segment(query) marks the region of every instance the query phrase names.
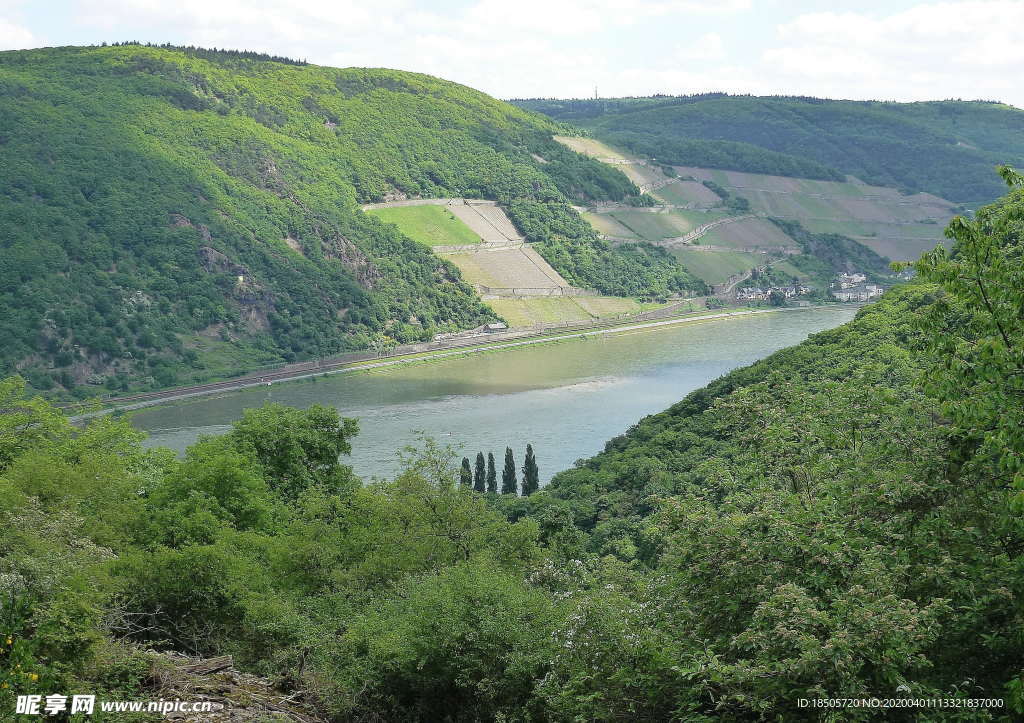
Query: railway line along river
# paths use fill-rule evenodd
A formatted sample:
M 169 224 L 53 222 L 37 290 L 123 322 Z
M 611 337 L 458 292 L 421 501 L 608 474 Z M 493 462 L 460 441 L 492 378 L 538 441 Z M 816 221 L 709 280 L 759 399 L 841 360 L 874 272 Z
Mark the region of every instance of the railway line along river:
M 500 467 L 506 445 L 512 447 L 519 466 L 527 443 L 534 444 L 543 480 L 602 449 L 607 440 L 622 433 L 646 415 L 663 410 L 689 393 L 732 369 L 752 363 L 781 348 L 797 344 L 811 334 L 840 325 L 853 317 L 857 309 L 842 307 L 736 317 L 632 331 L 435 360 L 241 390 L 220 395 L 182 400 L 133 412 L 133 424 L 151 435 L 145 444 L 182 450 L 203 434 L 221 434 L 247 409 L 270 401 L 300 407 L 318 403 L 337 407 L 344 416 L 359 419 L 360 433 L 352 442 L 352 457 L 346 461 L 364 478 L 387 477 L 399 470 L 398 450 L 416 442 L 419 430 L 473 459 L 477 451 L 493 451 Z

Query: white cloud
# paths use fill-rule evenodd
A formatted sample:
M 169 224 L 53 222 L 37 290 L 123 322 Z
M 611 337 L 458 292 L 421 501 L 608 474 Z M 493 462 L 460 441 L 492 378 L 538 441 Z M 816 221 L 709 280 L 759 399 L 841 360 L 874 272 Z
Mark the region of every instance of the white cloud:
M 833 0 L 830 12 L 800 13 L 784 0 L 490 0 L 456 0 L 455 6 L 426 0 L 385 0 L 374 4 L 361 0 L 230 0 L 68 0 L 74 37 L 60 37 L 65 42 L 137 39 L 265 51 L 337 66 L 383 66 L 431 73 L 500 96 L 590 96 L 596 83 L 602 96 L 710 91 L 807 94 L 854 98 L 925 99 L 951 97 L 997 97 L 1024 106 L 1024 45 L 1016 36 L 1024 25 L 1024 0 L 916 0 L 899 0 L 903 9 L 883 12 L 864 10 L 860 2 Z M 38 44 L 27 29 L 0 24 L 0 41 L 11 47 Z M 5 4 L 23 0 L 0 0 L 0 16 Z
M 122 28 L 151 28 L 151 38 L 179 43 L 252 49 L 297 57 L 324 64 L 390 67 L 436 74 L 502 96 L 590 94 L 595 80 L 611 79 L 623 64 L 617 56 L 619 41 L 641 37 L 649 23 L 673 23 L 690 28 L 706 19 L 731 17 L 751 7 L 752 0 L 476 0 L 445 11 L 436 5 L 414 0 L 392 0 L 375 6 L 358 0 L 249 0 L 76 0 L 77 23 L 112 34 Z M 722 38 L 711 32 L 700 36 L 693 50 L 708 60 L 721 57 Z
M 716 32 L 708 32 L 691 41 L 680 43 L 670 57 L 674 62 L 693 61 L 715 61 L 724 59 L 727 55 L 724 42 L 720 34 Z
M 779 44 L 763 51 L 764 70 L 776 79 L 776 84 L 790 92 L 844 97 L 918 100 L 953 97 L 974 98 L 998 98 L 1024 106 L 1024 89 L 1019 79 L 1024 77 L 1024 48 L 1018 35 L 1024 26 L 1024 4 L 1016 0 L 973 0 L 966 2 L 927 2 L 893 14 L 876 16 L 860 13 L 823 12 L 803 15 L 778 27 Z
M 0 50 L 11 50 L 32 48 L 41 45 L 41 41 L 30 31 L 26 28 L 0 17 Z

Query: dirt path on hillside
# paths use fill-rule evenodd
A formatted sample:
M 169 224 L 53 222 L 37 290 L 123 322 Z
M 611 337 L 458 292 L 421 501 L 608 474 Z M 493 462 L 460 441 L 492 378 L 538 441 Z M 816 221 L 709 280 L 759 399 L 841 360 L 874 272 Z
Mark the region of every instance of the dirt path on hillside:
M 723 225 L 758 217 L 752 213 L 747 215 L 731 217 L 721 218 L 698 227 L 683 236 L 677 237 L 667 238 L 655 243 L 656 245 L 667 246 L 686 244 L 701 238 L 710 231 L 715 228 Z

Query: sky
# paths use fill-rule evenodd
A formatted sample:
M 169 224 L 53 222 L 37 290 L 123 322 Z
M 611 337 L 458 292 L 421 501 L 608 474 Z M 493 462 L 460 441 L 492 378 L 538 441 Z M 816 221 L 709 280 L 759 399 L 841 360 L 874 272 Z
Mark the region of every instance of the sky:
M 1024 108 L 1024 0 L 857 0 L 535 0 L 301 0 L 0 0 L 0 50 L 66 45 L 84 45 L 125 40 L 255 50 L 337 67 L 386 67 L 427 73 L 469 85 L 501 98 L 566 97 L 616 96 L 710 92 L 810 95 L 833 98 L 911 101 L 954 98 L 998 100 Z

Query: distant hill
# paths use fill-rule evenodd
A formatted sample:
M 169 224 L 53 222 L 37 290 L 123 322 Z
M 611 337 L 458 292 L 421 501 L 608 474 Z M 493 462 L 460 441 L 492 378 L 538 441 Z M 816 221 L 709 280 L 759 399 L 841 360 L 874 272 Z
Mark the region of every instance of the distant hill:
M 895 187 L 906 192 L 925 191 L 959 203 L 973 204 L 990 201 L 1004 192 L 992 170 L 997 164 L 1024 165 L 1024 111 L 1000 103 L 949 101 L 906 103 L 863 101 L 839 101 L 802 97 L 764 97 L 705 94 L 696 96 L 575 100 L 516 100 L 515 104 L 591 130 L 595 136 L 636 153 L 674 165 L 704 167 L 825 180 L 843 180 L 847 174 L 874 185 Z
M 891 280 L 890 261 L 915 261 L 923 252 L 947 243 L 941 231 L 955 213 L 955 205 L 928 193 L 905 195 L 894 189 L 867 185 L 858 181 L 832 181 L 684 166 L 670 166 L 586 136 L 555 136 L 563 145 L 622 170 L 655 204 L 641 209 L 613 203 L 594 203 L 581 214 L 602 237 L 615 244 L 642 240 L 666 249 L 719 294 L 728 294 L 748 278 L 775 285 L 810 284 L 820 298 L 827 298 L 827 289 L 836 272 L 857 271 L 875 275 L 874 281 Z
M 389 225 L 359 212 L 359 204 L 408 197 L 471 197 L 497 200 L 542 255 L 571 283 L 614 294 L 658 296 L 682 282 L 700 286 L 671 255 L 653 247 L 611 248 L 568 205 L 582 199 L 639 203 L 639 191 L 620 171 L 573 152 L 551 139 L 561 125 L 471 89 L 424 75 L 377 69 L 333 69 L 258 54 L 124 44 L 113 46 L 0 52 L 0 353 L 0 374 L 22 373 L 35 389 L 82 396 L 192 382 L 269 364 L 363 348 L 379 333 L 404 343 L 495 319 L 454 267 Z

